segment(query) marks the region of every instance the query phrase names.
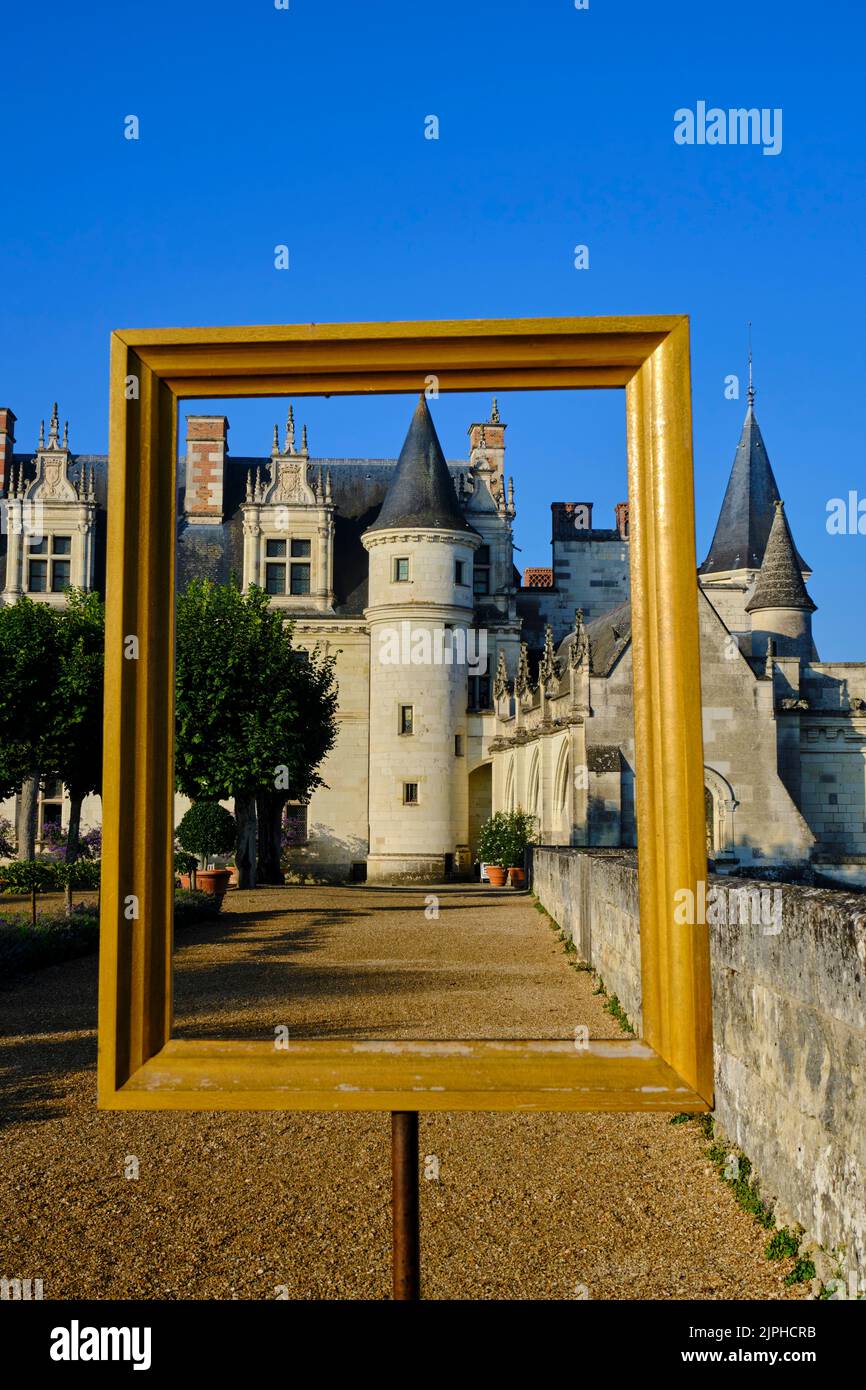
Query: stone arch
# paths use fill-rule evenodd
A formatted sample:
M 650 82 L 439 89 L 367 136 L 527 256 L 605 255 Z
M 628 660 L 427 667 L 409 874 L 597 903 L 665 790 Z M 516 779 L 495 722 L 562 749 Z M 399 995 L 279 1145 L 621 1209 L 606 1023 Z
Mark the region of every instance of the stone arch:
M 514 758 L 512 757 L 509 761 L 506 772 L 503 802 L 503 809 L 507 811 L 513 811 L 515 807 L 515 789 L 514 785 L 515 777 Z
M 492 762 L 484 762 L 473 768 L 469 775 L 469 813 L 468 820 L 470 853 L 473 859 L 477 856 L 478 837 L 482 826 L 492 813 Z
M 526 808 L 529 813 L 539 818 L 540 823 L 542 819 L 543 811 L 541 803 L 541 781 L 540 758 L 537 745 L 533 752 L 527 784 L 527 795 Z
M 705 813 L 707 828 L 707 852 L 709 857 L 715 859 L 735 858 L 734 814 L 738 804 L 732 787 L 725 777 L 714 769 L 705 765 L 704 770 L 705 802 Z
M 555 824 L 559 842 L 570 843 L 572 838 L 573 824 L 570 790 L 571 764 L 568 739 L 563 739 L 558 751 L 553 780 L 553 792 Z M 564 841 L 560 838 L 564 836 Z

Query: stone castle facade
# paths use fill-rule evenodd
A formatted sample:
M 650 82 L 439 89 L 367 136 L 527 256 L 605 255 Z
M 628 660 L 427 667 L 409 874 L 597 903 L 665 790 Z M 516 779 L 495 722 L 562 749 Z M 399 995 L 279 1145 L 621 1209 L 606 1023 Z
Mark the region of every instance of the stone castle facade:
M 239 458 L 228 453 L 228 422 L 223 416 L 190 416 L 179 471 L 178 583 L 200 576 L 263 586 L 294 625 L 296 643 L 335 654 L 339 697 L 339 741 L 322 769 L 327 785 L 290 813 L 295 822 L 294 872 L 311 877 L 430 881 L 473 872 L 479 828 L 491 811 L 521 806 L 536 815 L 545 844 L 630 845 L 635 841 L 628 506 L 618 504 L 611 528 L 594 525 L 592 503 L 552 503 L 552 565 L 517 571 L 514 564 L 515 487 L 505 474 L 506 429 L 495 402 L 488 420 L 470 424 L 468 458 L 446 462 L 424 397 L 420 398 L 398 460 L 312 457 L 305 427 L 298 438 L 291 406 L 281 441 L 276 427 L 269 457 Z M 813 641 L 809 569 L 796 548 L 757 421 L 752 390 L 710 553 L 698 572 L 708 851 L 718 869 L 815 865 L 831 879 L 866 881 L 866 663 L 821 663 Z M 21 593 L 58 605 L 67 586 L 104 588 L 106 458 L 73 454 L 55 409 L 34 453 L 15 452 L 14 413 L 0 409 L 0 495 L 3 501 L 0 602 L 13 603 Z M 47 787 L 40 798 L 39 834 L 67 814 L 62 787 Z M 84 824 L 99 823 L 98 799 L 83 807 Z M 14 820 L 17 806 L 10 801 L 0 812 Z

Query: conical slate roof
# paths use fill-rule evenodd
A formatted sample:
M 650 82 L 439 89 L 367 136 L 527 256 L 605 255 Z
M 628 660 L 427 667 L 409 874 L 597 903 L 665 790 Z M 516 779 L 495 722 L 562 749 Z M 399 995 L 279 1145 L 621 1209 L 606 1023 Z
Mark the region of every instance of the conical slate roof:
M 780 500 L 775 503 L 775 512 L 762 566 L 751 598 L 745 607 L 748 612 L 770 608 L 815 610 L 816 606 L 808 594 L 784 509 L 784 503 Z
M 474 533 L 474 528 L 467 523 L 459 507 L 455 489 L 423 392 L 417 405 L 392 478 L 390 482 L 377 519 L 368 529 L 374 531 L 398 527 L 459 530 Z
M 754 411 L 753 398 L 750 392 L 750 400 L 718 522 L 708 555 L 700 570 L 701 574 L 761 568 L 774 517 L 774 505 L 780 495 Z M 808 566 L 795 550 L 800 570 L 808 570 Z

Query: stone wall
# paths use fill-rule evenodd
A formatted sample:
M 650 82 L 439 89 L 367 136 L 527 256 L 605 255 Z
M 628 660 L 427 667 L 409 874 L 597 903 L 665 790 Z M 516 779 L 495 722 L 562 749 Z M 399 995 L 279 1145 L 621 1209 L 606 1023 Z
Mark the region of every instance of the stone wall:
M 776 1201 L 783 1219 L 797 1221 L 812 1239 L 829 1251 L 843 1251 L 842 1268 L 866 1271 L 866 897 L 839 891 L 711 876 L 707 888 L 778 891 L 778 916 L 754 926 L 731 922 L 710 926 L 715 1044 L 715 1115 L 722 1130 L 752 1161 L 764 1193 Z M 532 887 L 538 899 L 601 976 L 609 993 L 615 993 L 639 1033 L 641 1028 L 640 934 L 635 854 L 625 851 L 536 847 L 532 853 Z

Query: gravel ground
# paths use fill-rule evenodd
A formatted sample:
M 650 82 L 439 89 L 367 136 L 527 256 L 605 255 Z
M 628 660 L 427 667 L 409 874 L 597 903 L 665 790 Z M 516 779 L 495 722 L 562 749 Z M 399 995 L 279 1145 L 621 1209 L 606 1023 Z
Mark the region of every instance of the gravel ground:
M 45 1298 L 275 1298 L 386 1298 L 390 1296 L 389 1125 L 388 1115 L 109 1113 L 95 1110 L 96 961 L 90 958 L 46 969 L 1 996 L 3 1113 L 0 1188 L 0 1275 L 43 1279 Z M 781 1282 L 791 1263 L 767 1264 L 762 1255 L 766 1234 L 739 1208 L 708 1162 L 705 1142 L 695 1124 L 671 1125 L 665 1115 L 422 1115 L 421 1153 L 438 1159 L 438 1178 L 422 1179 L 422 1267 L 425 1298 L 627 1299 L 804 1297 Z M 267 1037 L 282 1023 L 297 1037 L 573 1036 L 575 1024 L 586 1023 L 594 1037 L 618 1035 L 587 974 L 575 971 L 554 933 L 525 895 L 481 889 L 403 890 L 295 887 L 229 895 L 222 923 L 184 931 L 177 954 L 177 1032 L 185 1035 Z M 424 916 L 427 894 L 438 897 L 439 918 Z

